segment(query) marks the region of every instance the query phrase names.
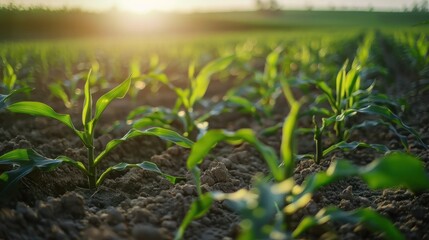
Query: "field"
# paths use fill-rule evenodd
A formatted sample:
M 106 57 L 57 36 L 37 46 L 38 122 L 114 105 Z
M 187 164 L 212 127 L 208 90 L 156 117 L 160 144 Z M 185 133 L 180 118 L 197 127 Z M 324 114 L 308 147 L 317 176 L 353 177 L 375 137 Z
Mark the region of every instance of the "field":
M 103 20 L 108 15 L 69 11 L 45 14 L 47 10 L 22 11 L 1 9 L 0 75 L 2 79 L 0 88 L 0 239 L 320 239 L 428 239 L 429 207 L 429 96 L 429 33 L 427 13 L 400 13 L 313 11 L 212 13 L 169 16 L 167 23 L 145 28 L 136 28 L 148 24 L 141 19 L 124 30 L 127 21 L 109 28 Z M 70 23 L 77 13 L 89 23 L 82 28 Z

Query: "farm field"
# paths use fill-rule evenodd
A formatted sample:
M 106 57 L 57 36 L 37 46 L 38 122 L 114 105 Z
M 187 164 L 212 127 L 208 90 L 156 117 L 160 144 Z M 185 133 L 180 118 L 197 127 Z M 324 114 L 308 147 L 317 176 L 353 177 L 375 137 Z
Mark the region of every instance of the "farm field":
M 37 36 L 16 19 L 35 18 L 22 11 L 10 25 L 11 35 L 7 37 L 7 29 L 0 30 L 0 77 L 0 239 L 414 239 L 428 239 L 429 207 L 429 96 L 429 29 L 427 13 L 407 13 L 287 11 L 274 14 L 234 13 L 191 14 L 176 22 L 177 29 L 189 29 L 186 33 L 170 32 L 168 26 L 151 35 L 149 30 L 116 36 L 120 31 L 115 29 L 99 36 L 74 29 L 75 37 L 50 34 L 61 27 L 61 19 L 48 30 Z M 186 28 L 193 21 L 199 22 L 192 28 Z M 0 18 L 8 19 L 4 12 Z

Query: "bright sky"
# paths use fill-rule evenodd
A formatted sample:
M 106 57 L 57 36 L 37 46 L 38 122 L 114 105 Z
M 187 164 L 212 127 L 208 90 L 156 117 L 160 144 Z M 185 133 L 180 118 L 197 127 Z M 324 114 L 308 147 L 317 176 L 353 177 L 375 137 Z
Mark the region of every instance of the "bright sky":
M 164 11 L 179 11 L 183 12 L 196 11 L 250 10 L 255 9 L 255 0 L 0 0 L 0 4 L 5 4 L 12 3 L 25 6 L 38 5 L 46 6 L 56 8 L 60 8 L 64 6 L 71 7 L 79 7 L 88 10 L 101 11 L 115 7 L 121 10 L 136 12 L 147 12 L 155 10 Z M 334 7 L 338 9 L 341 8 L 367 9 L 371 7 L 382 10 L 403 10 L 405 7 L 410 8 L 416 1 L 420 2 L 420 0 L 342 0 L 278 0 L 279 5 L 284 9 L 304 9 L 310 6 L 316 9 L 329 9 Z

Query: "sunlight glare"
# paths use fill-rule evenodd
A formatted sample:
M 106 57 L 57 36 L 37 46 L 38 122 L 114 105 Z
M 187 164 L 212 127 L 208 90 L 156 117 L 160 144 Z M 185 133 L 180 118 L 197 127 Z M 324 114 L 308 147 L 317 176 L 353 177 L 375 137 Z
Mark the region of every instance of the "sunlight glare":
M 170 11 L 174 9 L 174 5 L 175 5 L 173 1 L 145 0 L 147 1 L 132 0 L 128 0 L 130 1 L 124 1 L 120 2 L 118 7 L 122 10 L 135 13 L 148 13 L 154 11 Z

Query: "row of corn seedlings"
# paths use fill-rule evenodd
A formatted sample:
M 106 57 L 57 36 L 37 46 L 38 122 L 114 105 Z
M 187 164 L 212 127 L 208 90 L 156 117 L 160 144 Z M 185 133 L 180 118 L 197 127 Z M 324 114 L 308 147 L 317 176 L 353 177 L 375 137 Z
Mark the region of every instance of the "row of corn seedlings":
M 186 168 L 192 173 L 198 195 L 177 232 L 176 239 L 182 238 L 189 223 L 207 212 L 214 201 L 229 201 L 242 218 L 240 239 L 285 239 L 298 237 L 311 227 L 332 220 L 338 220 L 354 223 L 363 223 L 375 231 L 382 232 L 388 239 L 402 239 L 403 237 L 390 221 L 370 209 L 359 209 L 349 212 L 332 207 L 323 208 L 318 214 L 304 218 L 295 229 L 291 227 L 290 220 L 292 215 L 307 205 L 315 191 L 339 179 L 352 176 L 361 177 L 371 189 L 394 187 L 405 187 L 415 191 L 429 189 L 429 180 L 423 166 L 417 158 L 405 153 L 392 151 L 383 145 L 363 142 L 348 142 L 351 131 L 381 125 L 386 126 L 398 136 L 407 151 L 409 147 L 407 138 L 398 132 L 398 128 L 411 133 L 422 146 L 426 147 L 415 130 L 405 124 L 391 108 L 396 105 L 384 95 L 373 93 L 374 84 L 364 87 L 363 74 L 369 67 L 371 49 L 374 35 L 370 33 L 365 36 L 356 53 L 353 61 L 344 63 L 333 82 L 326 82 L 322 79 L 311 80 L 312 74 L 322 77 L 329 76 L 329 71 L 316 70 L 311 67 L 311 51 L 301 45 L 298 65 L 302 66 L 298 73 L 293 73 L 293 66 L 286 50 L 278 46 L 268 55 L 262 74 L 255 73 L 254 81 L 246 91 L 238 89 L 229 92 L 221 104 L 214 104 L 209 111 L 195 111 L 195 104 L 204 105 L 204 98 L 213 74 L 225 71 L 237 61 L 237 55 L 233 54 L 210 61 L 197 74 L 195 63 L 188 66 L 188 87 L 179 87 L 164 74 L 155 58 L 148 73 L 141 75 L 138 60 L 133 60 L 130 69 L 137 75 L 129 78 L 100 97 L 94 107 L 91 90 L 97 83 L 98 70 L 97 64 L 93 64 L 94 73 L 88 73 L 83 89 L 82 131 L 75 127 L 69 114 L 60 114 L 44 103 L 31 101 L 14 101 L 13 97 L 27 88 L 14 90 L 13 84 L 16 80 L 13 69 L 4 71 L 5 85 L 9 92 L 0 98 L 1 106 L 11 112 L 27 114 L 55 119 L 69 128 L 87 149 L 87 160 L 84 164 L 63 155 L 53 159 L 47 158 L 31 149 L 16 149 L 0 156 L 0 164 L 12 165 L 12 169 L 1 174 L 0 179 L 4 183 L 3 194 L 25 176 L 36 169 L 49 171 L 63 164 L 69 164 L 81 170 L 88 178 L 88 188 L 93 189 L 99 186 L 110 172 L 135 167 L 159 173 L 174 184 L 182 178 L 165 174 L 153 163 L 147 161 L 137 164 L 120 163 L 99 172 L 98 165 L 109 152 L 128 139 L 144 135 L 156 136 L 190 150 Z M 234 193 L 209 192 L 202 193 L 199 166 L 215 145 L 223 140 L 233 144 L 247 142 L 257 149 L 265 161 L 270 172 L 269 176 L 259 178 L 250 190 L 240 190 Z M 148 79 L 167 86 L 178 96 L 173 109 L 143 106 L 134 110 L 128 118 L 133 128 L 123 137 L 109 142 L 99 155 L 95 155 L 94 142 L 97 123 L 107 107 L 113 100 L 125 97 L 129 90 L 137 91 L 135 83 Z M 238 108 L 247 109 L 253 116 L 272 117 L 276 102 L 282 94 L 289 105 L 289 115 L 274 130 L 281 130 L 281 144 L 279 157 L 277 151 L 261 141 L 257 133 L 250 129 L 242 129 L 232 132 L 219 129 L 209 129 L 206 120 L 225 111 L 233 111 Z M 358 147 L 369 147 L 387 154 L 363 167 L 354 166 L 348 159 L 332 162 L 328 170 L 311 175 L 300 185 L 295 182 L 293 175 L 296 161 L 309 158 L 318 163 L 328 154 L 336 149 L 352 150 Z M 296 137 L 299 117 L 312 115 L 314 127 L 307 131 L 314 135 L 315 153 L 300 155 L 296 152 Z M 348 120 L 358 114 L 376 115 L 382 118 L 353 125 L 348 124 Z M 319 89 L 318 93 L 295 100 L 293 88 Z M 324 148 L 322 142 L 328 136 L 335 135 L 337 143 Z M 172 127 L 174 120 L 182 123 L 182 129 Z M 256 97 L 247 97 L 246 92 L 256 92 Z M 61 97 L 66 102 L 73 106 L 69 98 Z

